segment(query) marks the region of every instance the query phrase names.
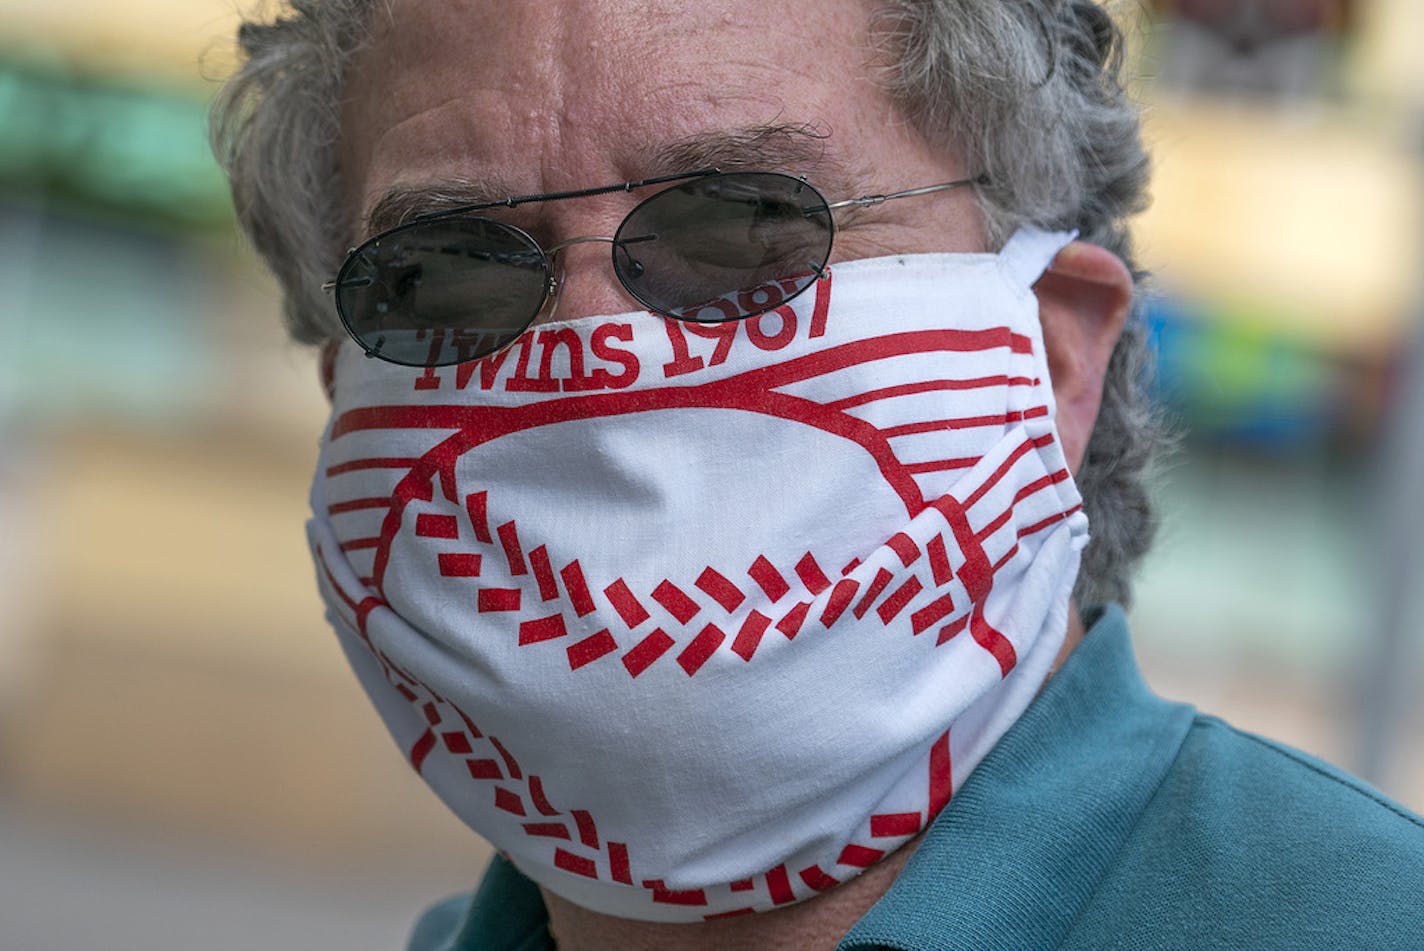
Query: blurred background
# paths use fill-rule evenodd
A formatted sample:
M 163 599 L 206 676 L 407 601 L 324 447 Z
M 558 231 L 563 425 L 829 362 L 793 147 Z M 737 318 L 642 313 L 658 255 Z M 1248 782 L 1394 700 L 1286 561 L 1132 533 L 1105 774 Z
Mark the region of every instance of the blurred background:
M 322 621 L 302 531 L 307 484 L 325 414 L 311 355 L 283 342 L 275 288 L 234 233 L 223 181 L 205 146 L 205 108 L 232 63 L 232 0 L 0 0 L 0 949 L 396 949 L 421 907 L 475 882 L 489 852 L 434 801 L 389 742 Z M 1182 429 L 1182 445 L 1160 476 L 1164 527 L 1132 610 L 1141 660 L 1155 688 L 1360 773 L 1411 808 L 1424 811 L 1424 504 L 1424 65 L 1416 51 L 1424 10 L 1417 0 L 1160 0 L 1116 4 L 1128 22 L 1157 172 L 1154 202 L 1138 230 L 1143 263 L 1157 274 L 1149 315 L 1159 357 L 1158 399 Z

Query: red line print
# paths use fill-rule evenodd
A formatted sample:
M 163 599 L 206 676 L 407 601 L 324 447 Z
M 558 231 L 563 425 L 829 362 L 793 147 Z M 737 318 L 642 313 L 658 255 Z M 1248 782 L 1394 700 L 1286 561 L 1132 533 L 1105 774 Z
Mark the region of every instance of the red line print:
M 558 587 L 554 577 L 546 546 L 541 545 L 529 553 L 529 562 L 537 581 L 541 599 L 546 602 L 556 599 L 559 595 Z
M 878 571 L 869 588 L 854 609 L 853 614 L 858 619 L 862 619 L 892 580 L 893 576 L 890 571 L 882 567 Z
M 935 500 L 932 505 L 942 516 L 953 535 L 964 561 L 959 570 L 960 579 L 966 587 L 971 602 L 982 602 L 987 595 L 992 581 L 992 570 L 986 554 L 970 528 L 964 508 L 951 496 L 946 495 Z
M 562 615 L 555 614 L 550 616 L 526 621 L 520 623 L 518 633 L 518 645 L 525 646 L 566 636 L 568 632 Z
M 795 571 L 805 587 L 815 597 L 831 586 L 831 583 L 812 555 L 808 551 L 795 566 Z
M 962 504 L 963 509 L 970 509 L 1001 480 L 1004 475 L 1031 449 L 1043 448 L 1052 443 L 1054 439 L 1052 432 L 1031 440 L 1026 440 L 1014 449 L 1010 454 L 995 470 L 986 481 L 973 492 Z
M 948 560 L 946 546 L 943 536 L 937 534 L 930 541 L 927 547 L 934 581 L 936 587 L 942 587 L 950 582 L 953 577 L 951 567 Z
M 818 865 L 813 865 L 800 871 L 798 875 L 807 886 L 818 892 L 828 891 L 838 885 L 839 881 L 827 874 Z
M 768 892 L 774 905 L 783 905 L 794 901 L 794 894 L 791 889 L 788 874 L 784 865 L 779 865 L 766 873 Z
M 632 677 L 636 678 L 675 645 L 674 639 L 658 627 L 623 656 L 622 662 Z
M 812 339 L 824 336 L 827 324 L 832 285 L 832 273 L 828 271 L 817 283 L 809 336 Z
M 526 834 L 537 837 L 550 837 L 571 840 L 571 836 L 566 826 L 561 823 L 552 822 L 548 823 L 525 823 L 521 826 Z
M 969 623 L 970 631 L 975 641 L 988 651 L 1000 665 L 1003 676 L 1007 677 L 1017 663 L 1016 652 L 1011 642 L 1000 632 L 991 626 L 983 616 L 982 607 L 976 606 L 971 615 Z
M 886 438 L 895 438 L 941 431 L 949 431 L 1005 425 L 1047 416 L 1048 411 L 1046 406 L 1039 406 L 1023 411 L 1015 411 L 1003 414 L 926 421 L 883 429 Z
M 969 615 L 966 614 L 954 622 L 941 629 L 936 642 L 936 647 L 941 646 L 951 640 L 960 633 L 967 628 L 969 621 Z
M 390 496 L 382 497 L 360 498 L 333 504 L 328 506 L 328 515 L 334 516 L 340 514 L 357 511 L 385 508 L 391 504 Z
M 838 620 L 849 606 L 859 586 L 859 582 L 850 578 L 843 578 L 834 587 L 821 617 L 821 622 L 825 628 L 829 628 Z
M 1041 521 L 1022 528 L 1018 532 L 1018 538 L 1022 539 L 1060 522 L 1064 521 L 1083 509 L 1080 503 L 1064 512 L 1049 517 Z
M 522 817 L 526 815 L 522 801 L 516 793 L 504 787 L 496 787 L 495 788 L 495 806 L 502 810 Z
M 911 567 L 920 556 L 920 550 L 913 540 L 906 533 L 901 532 L 892 537 L 886 544 L 897 554 L 905 568 Z
M 630 630 L 636 628 L 651 616 L 638 600 L 624 580 L 620 578 L 606 587 L 604 593 L 621 618 Z
M 488 525 L 487 502 L 487 492 L 483 491 L 466 495 L 466 508 L 476 539 L 485 544 L 492 544 L 492 539 Z
M 412 487 L 412 499 L 417 499 L 428 503 L 434 501 L 434 494 L 433 485 L 423 482 L 418 485 Z
M 1017 492 L 1013 500 L 1015 504 L 1050 486 L 1064 482 L 1071 478 L 1071 473 L 1066 469 L 1062 469 L 1044 476 L 1026 485 Z
M 472 779 L 479 780 L 503 780 L 504 776 L 497 762 L 492 759 L 471 759 L 466 761 L 467 769 Z
M 518 535 L 515 523 L 511 521 L 500 525 L 497 531 L 508 562 L 510 574 L 514 576 L 521 576 L 528 573 Z
M 628 885 L 634 884 L 631 875 L 628 848 L 625 843 L 615 842 L 608 842 L 608 849 L 612 878 L 617 882 Z
M 949 803 L 952 793 L 952 775 L 949 740 L 949 730 L 945 731 L 931 747 L 929 759 L 929 801 L 928 814 L 932 819 Z
M 593 860 L 573 854 L 561 848 L 555 848 L 554 865 L 559 869 L 592 879 L 597 879 L 597 866 Z
M 570 668 L 576 670 L 603 657 L 617 649 L 617 643 L 608 629 L 603 629 L 595 634 L 570 646 L 567 651 Z
M 480 576 L 482 563 L 480 554 L 454 553 L 440 553 L 437 560 L 440 574 L 445 577 L 476 577 Z
M 367 458 L 354 460 L 329 466 L 326 471 L 326 476 L 330 478 L 351 472 L 375 469 L 409 469 L 418 463 L 418 458 Z
M 511 779 L 518 780 L 523 780 L 522 772 L 518 763 L 515 759 L 501 743 L 498 739 L 491 735 L 488 738 L 491 743 L 504 761 Z
M 1063 469 L 1034 481 L 1020 489 L 1015 495 L 1008 509 L 976 533 L 976 538 L 982 542 L 1003 527 L 1012 517 L 1018 504 L 1035 494 L 1070 478 L 1069 470 Z M 1058 515 L 1025 530 L 1020 530 L 1018 537 L 1022 538 L 1066 516 Z
M 476 726 L 470 717 L 456 705 L 455 709 L 457 713 L 466 727 L 471 737 L 475 739 L 483 738 L 483 734 Z
M 696 587 L 711 597 L 728 613 L 735 611 L 745 600 L 743 592 L 724 576 L 708 566 L 695 582 Z
M 700 606 L 690 598 L 680 588 L 665 579 L 652 591 L 652 598 L 682 624 L 687 624 L 700 610 Z
M 530 797 L 539 813 L 545 816 L 559 816 L 559 811 L 553 807 L 545 794 L 540 777 L 536 775 L 531 775 L 528 780 L 528 785 Z
M 954 609 L 954 603 L 951 594 L 945 594 L 930 604 L 913 613 L 911 621 L 913 635 L 917 636 L 950 614 Z
M 789 640 L 793 640 L 799 632 L 811 606 L 809 602 L 799 602 L 791 608 L 781 620 L 774 626 Z
M 956 471 L 971 468 L 978 463 L 979 458 L 962 458 L 922 462 L 905 466 L 905 470 L 913 475 L 921 475 L 939 472 Z
M 785 595 L 790 591 L 790 587 L 783 577 L 764 556 L 758 556 L 747 573 L 761 589 L 770 601 L 775 602 Z
M 514 612 L 520 610 L 522 592 L 518 589 L 507 589 L 483 588 L 478 591 L 477 598 L 477 610 L 481 613 Z
M 884 857 L 885 853 L 881 850 L 866 847 L 855 844 L 848 844 L 843 849 L 838 859 L 838 864 L 843 864 L 866 869 Z
M 381 539 L 377 537 L 350 540 L 341 544 L 339 549 L 343 552 L 348 552 L 360 550 L 374 549 L 379 546 Z
M 427 729 L 410 751 L 409 760 L 416 773 L 421 773 L 424 762 L 428 755 L 436 746 L 437 739 L 433 731 Z
M 727 637 L 721 630 L 714 625 L 708 624 L 677 657 L 677 663 L 682 667 L 689 677 L 695 675 Z
M 575 821 L 582 844 L 591 849 L 599 849 L 600 845 L 595 822 L 589 812 L 585 810 L 573 810 L 571 814 Z
M 1011 506 L 993 520 L 987 524 L 975 534 L 976 539 L 981 543 L 990 537 L 1012 518 L 1015 509 Z
M 872 391 L 829 404 L 830 408 L 843 411 L 871 403 L 898 397 L 936 391 L 957 391 L 1001 387 L 1037 386 L 1038 380 L 1024 377 L 1010 377 L 1002 375 L 970 379 L 951 379 L 899 385 Z
M 897 837 L 917 834 L 920 830 L 921 813 L 916 812 L 907 813 L 881 814 L 871 816 L 871 835 L 876 838 Z
M 595 607 L 579 563 L 576 559 L 561 570 L 560 574 L 564 581 L 569 597 L 578 617 L 582 618 L 593 612 Z
M 704 890 L 693 890 L 677 891 L 667 889 L 661 880 L 650 880 L 643 883 L 644 887 L 652 892 L 652 900 L 657 903 L 696 907 L 706 906 L 708 902 Z
M 745 661 L 750 662 L 771 622 L 770 618 L 753 609 L 743 623 L 734 641 L 731 649 Z
M 459 534 L 457 520 L 454 516 L 423 513 L 417 516 L 415 534 L 419 537 L 445 539 L 457 539 Z
M 887 625 L 891 623 L 898 615 L 923 588 L 922 582 L 913 575 L 905 582 L 881 604 L 877 611 L 882 623 Z

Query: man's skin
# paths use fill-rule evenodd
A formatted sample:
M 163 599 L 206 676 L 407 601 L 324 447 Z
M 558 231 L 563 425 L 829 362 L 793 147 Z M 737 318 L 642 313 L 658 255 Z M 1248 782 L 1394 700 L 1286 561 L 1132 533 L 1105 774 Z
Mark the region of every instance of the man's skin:
M 342 164 L 352 244 L 385 226 L 391 206 L 420 207 L 425 189 L 489 198 L 591 187 L 706 166 L 767 168 L 806 175 L 830 200 L 951 181 L 981 174 L 952 149 L 935 148 L 915 131 L 876 80 L 885 58 L 871 44 L 873 5 L 866 0 L 396 0 L 378 5 L 373 41 L 354 61 L 343 114 Z M 1037 287 L 1063 447 L 1074 472 L 1080 464 L 1098 409 L 1105 367 L 1127 313 L 1133 283 L 1120 259 L 1100 248 L 1077 241 L 1062 252 Z M 913 843 L 845 885 L 817 898 L 775 912 L 697 924 L 668 925 L 617 919 L 575 906 L 547 891 L 543 892 L 560 949 L 637 949 L 830 948 L 890 885 L 913 849 Z M 832 262 L 898 253 L 986 251 L 984 220 L 969 189 L 959 189 L 840 216 Z M 576 245 L 563 252 L 558 318 L 625 313 L 638 307 L 611 273 L 606 243 Z M 549 244 L 579 235 L 610 235 L 646 191 L 530 206 L 508 214 L 538 239 Z M 1083 634 L 1074 608 L 1061 660 Z

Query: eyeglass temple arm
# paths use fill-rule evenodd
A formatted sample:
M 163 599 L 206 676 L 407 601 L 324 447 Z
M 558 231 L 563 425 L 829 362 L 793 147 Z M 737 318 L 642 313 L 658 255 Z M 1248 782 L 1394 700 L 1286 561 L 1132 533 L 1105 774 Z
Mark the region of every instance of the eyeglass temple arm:
M 963 179 L 941 184 L 920 187 L 887 194 L 868 195 L 844 200 L 828 204 L 827 207 L 832 210 L 853 206 L 864 207 L 879 205 L 891 200 L 946 191 L 973 185 L 987 185 L 989 180 L 985 174 L 971 179 Z

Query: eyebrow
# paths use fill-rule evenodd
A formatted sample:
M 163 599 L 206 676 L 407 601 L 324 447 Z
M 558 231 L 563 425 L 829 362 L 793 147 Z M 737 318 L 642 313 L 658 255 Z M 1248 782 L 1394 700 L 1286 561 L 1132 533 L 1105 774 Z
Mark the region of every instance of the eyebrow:
M 812 125 L 769 124 L 732 131 L 717 131 L 694 134 L 644 152 L 644 163 L 653 174 L 667 174 L 701 168 L 714 167 L 725 170 L 815 171 L 829 163 L 828 141 L 831 133 Z
M 830 133 L 812 125 L 768 124 L 731 131 L 700 132 L 644 151 L 639 160 L 648 178 L 672 175 L 713 167 L 723 170 L 789 170 L 829 174 L 829 186 L 838 191 L 847 187 L 852 176 L 829 154 L 827 143 Z M 488 178 L 454 178 L 435 183 L 396 187 L 383 194 L 363 220 L 368 236 L 398 227 L 422 215 L 468 205 L 499 201 L 520 194 L 509 182 Z
M 396 187 L 386 192 L 375 204 L 365 217 L 364 228 L 367 235 L 377 234 L 410 222 L 421 215 L 450 208 L 496 200 L 514 194 L 514 190 L 494 179 L 452 178 L 438 183 Z

